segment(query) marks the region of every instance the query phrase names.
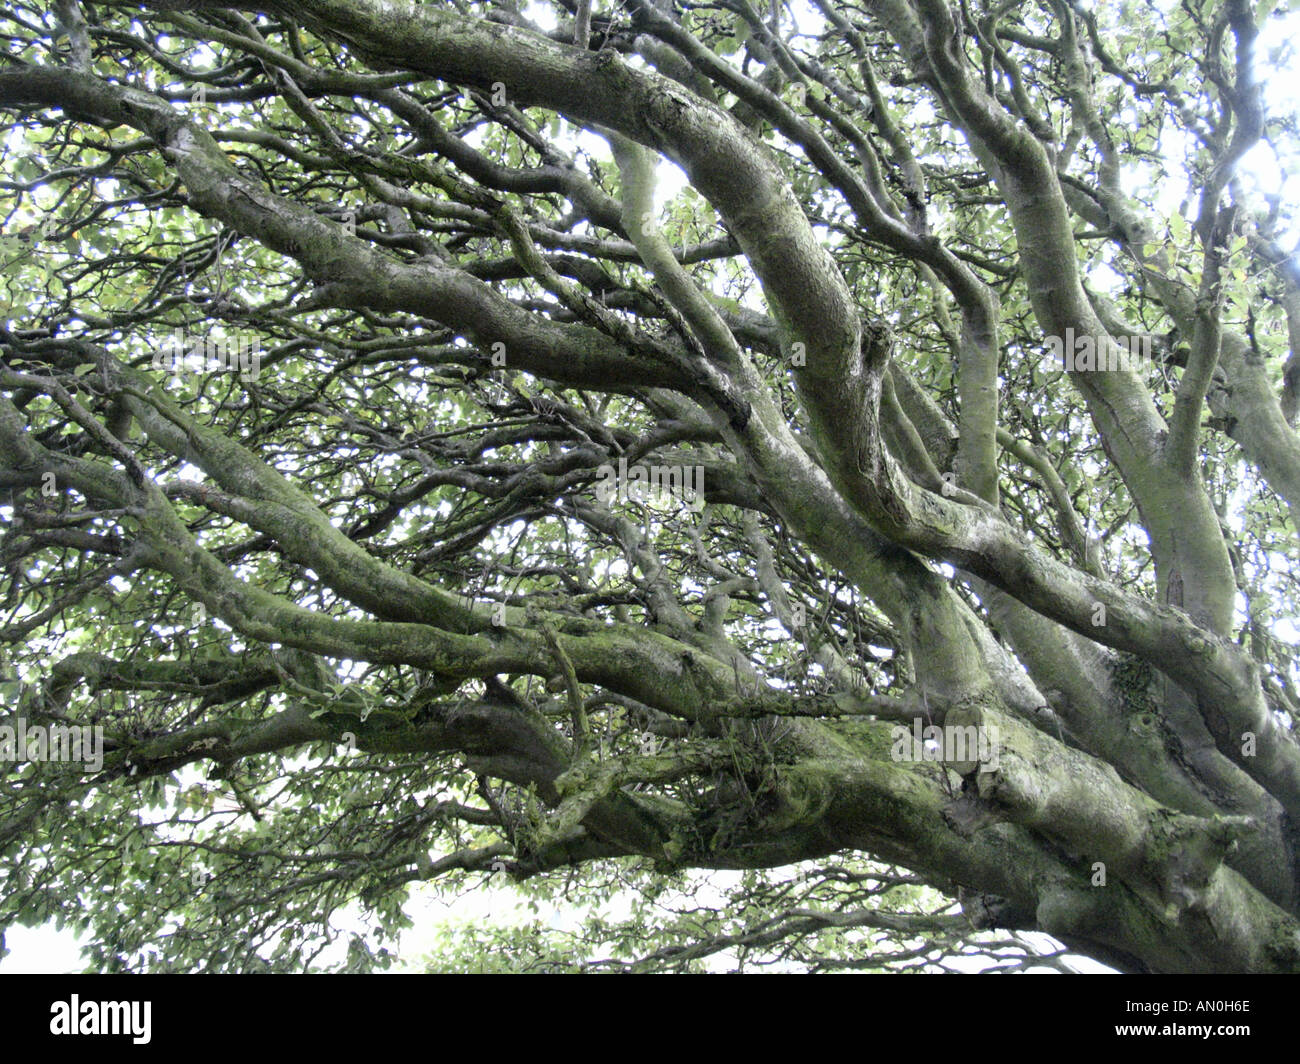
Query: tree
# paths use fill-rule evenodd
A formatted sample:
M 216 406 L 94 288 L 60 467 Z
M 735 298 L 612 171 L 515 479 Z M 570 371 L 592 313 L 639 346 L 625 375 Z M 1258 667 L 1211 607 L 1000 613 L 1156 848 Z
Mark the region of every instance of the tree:
M 246 970 L 384 966 L 414 883 L 466 891 L 486 882 L 634 899 L 559 944 L 481 927 L 455 949 L 510 948 L 510 965 L 685 968 L 710 963 L 907 969 L 973 950 L 1022 966 L 1044 951 L 1026 931 L 1123 970 L 1257 972 L 1300 969 L 1294 569 L 1300 482 L 1300 280 L 1293 205 L 1279 193 L 1297 161 L 1296 116 L 1266 90 L 1289 59 L 1287 12 L 1244 1 L 992 4 L 925 0 L 552 3 L 343 0 L 58 0 L 9 8 L 0 101 L 14 125 L 4 140 L 0 448 L 9 753 L 0 794 L 1 926 L 54 919 L 88 931 L 95 969 Z M 336 959 L 340 913 L 356 903 L 372 926 Z M 85 741 L 60 760 L 56 735 Z

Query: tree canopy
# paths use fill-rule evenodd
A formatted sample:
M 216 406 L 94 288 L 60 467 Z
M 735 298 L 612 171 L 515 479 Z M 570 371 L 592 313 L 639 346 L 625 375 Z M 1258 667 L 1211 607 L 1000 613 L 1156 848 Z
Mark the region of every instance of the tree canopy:
M 563 934 L 484 921 L 449 936 L 428 961 L 433 968 L 652 970 L 771 966 L 804 970 L 1064 966 L 1069 952 L 1127 971 L 1300 971 L 1296 516 L 1300 495 L 1300 282 L 1295 99 L 1275 90 L 1292 65 L 1290 2 L 918 0 L 625 0 L 242 0 L 16 1 L 0 17 L 0 218 L 0 693 L 13 738 L 0 765 L 0 927 L 52 921 L 84 932 L 93 970 L 246 971 L 388 967 L 412 892 L 500 889 L 579 900 L 590 916 Z M 102 734 L 102 759 L 54 757 L 54 733 Z

